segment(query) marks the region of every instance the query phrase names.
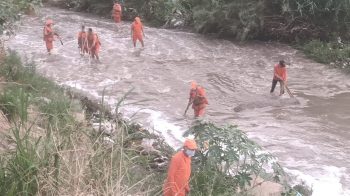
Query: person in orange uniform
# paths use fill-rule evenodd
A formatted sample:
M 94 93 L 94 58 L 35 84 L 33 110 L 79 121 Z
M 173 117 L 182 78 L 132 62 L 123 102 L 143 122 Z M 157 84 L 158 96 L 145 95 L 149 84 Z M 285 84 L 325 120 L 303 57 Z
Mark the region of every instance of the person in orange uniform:
M 122 12 L 122 8 L 120 4 L 119 5 L 119 1 L 115 1 L 114 5 L 113 6 L 112 16 L 113 18 L 116 23 L 120 23 L 121 22 Z
M 197 145 L 195 141 L 190 139 L 186 139 L 183 146 L 183 150 L 176 153 L 172 158 L 169 166 L 168 173 L 167 177 L 163 186 L 163 196 L 186 196 L 190 192 L 189 181 L 191 173 L 191 159 L 195 154 L 195 150 L 197 149 Z
M 193 103 L 193 101 L 197 94 L 197 90 L 198 84 L 194 81 L 192 81 L 191 84 L 190 94 L 189 99 L 189 103 Z
M 131 30 L 131 34 L 133 41 L 134 47 L 136 47 L 136 42 L 138 39 L 141 43 L 142 47 L 144 47 L 143 37 L 145 36 L 142 23 L 139 17 L 135 17 L 135 19 L 133 23 L 132 22 Z
M 184 114 L 185 116 L 189 108 L 193 103 L 194 100 L 197 95 L 197 88 L 198 86 L 196 82 L 194 81 L 191 82 L 191 87 L 189 95 L 188 105 L 187 106 Z
M 284 86 L 286 85 L 287 79 L 287 75 L 286 66 L 284 60 L 280 60 L 279 63 L 274 66 L 274 74 L 272 82 L 272 86 L 270 92 L 271 93 L 273 93 L 277 83 L 278 81 L 280 84 L 280 96 L 284 94 Z
M 203 87 L 199 86 L 197 86 L 195 94 L 192 94 L 193 98 L 193 102 L 192 107 L 193 108 L 195 117 L 199 117 L 204 115 L 205 111 L 206 105 L 208 105 L 208 100 L 207 100 L 205 91 Z
M 80 54 L 83 55 L 86 53 L 88 53 L 87 40 L 87 34 L 85 30 L 85 26 L 83 25 L 82 24 L 81 30 L 78 34 L 78 47 L 80 51 Z
M 99 52 L 101 45 L 98 35 L 95 32 L 94 34 L 92 28 L 89 28 L 88 30 L 87 39 L 88 51 L 89 51 L 92 58 L 95 59 L 95 57 L 97 61 L 100 62 L 99 59 Z
M 57 33 L 54 32 L 52 28 L 53 22 L 54 21 L 50 19 L 49 18 L 46 22 L 45 26 L 43 30 L 43 34 L 44 40 L 46 44 L 47 51 L 50 56 L 51 53 L 52 48 L 53 50 L 53 43 L 55 34 L 57 36 L 58 36 Z

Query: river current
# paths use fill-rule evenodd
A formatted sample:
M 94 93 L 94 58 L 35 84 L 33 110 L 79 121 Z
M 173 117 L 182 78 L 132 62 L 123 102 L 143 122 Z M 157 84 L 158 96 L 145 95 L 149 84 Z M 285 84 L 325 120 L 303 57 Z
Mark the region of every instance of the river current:
M 122 110 L 125 116 L 129 117 L 165 137 L 166 141 L 175 148 L 181 146 L 182 135 L 193 119 L 193 113 L 191 109 L 186 118 L 182 115 L 186 106 L 191 81 L 195 80 L 206 89 L 209 102 L 205 119 L 220 124 L 236 124 L 251 138 L 277 157 L 279 161 L 297 181 L 303 180 L 313 186 L 315 196 L 325 196 L 350 195 L 350 77 L 337 69 L 317 63 L 304 57 L 300 52 L 286 45 L 275 43 L 250 42 L 242 44 L 191 33 L 145 27 L 145 48 L 134 49 L 130 37 L 130 23 L 124 22 L 117 26 L 111 20 L 55 8 L 43 8 L 37 17 L 23 17 L 16 36 L 9 41 L 9 47 L 18 52 L 28 62 L 34 61 L 37 65 L 37 71 L 44 76 L 53 80 L 59 84 L 71 87 L 81 91 L 96 99 L 100 99 L 104 88 L 107 102 L 113 107 L 119 98 L 133 88 Z M 89 63 L 88 57 L 80 57 L 77 45 L 77 34 L 82 24 L 93 28 L 99 35 L 102 45 L 100 56 L 102 64 Z M 278 84 L 274 96 L 269 93 L 272 77 L 273 67 L 281 58 L 288 62 L 288 84 L 299 103 L 285 95 L 278 98 L 279 88 Z M 51 56 L 47 55 L 42 36 L 43 25 L 49 16 L 55 23 L 54 28 L 62 38 L 64 45 L 56 41 L 54 52 Z

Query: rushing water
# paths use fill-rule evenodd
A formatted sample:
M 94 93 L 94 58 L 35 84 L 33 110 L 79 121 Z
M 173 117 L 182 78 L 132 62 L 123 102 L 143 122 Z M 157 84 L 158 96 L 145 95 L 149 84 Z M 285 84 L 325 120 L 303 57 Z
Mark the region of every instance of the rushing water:
M 132 104 L 124 106 L 123 113 L 129 117 L 136 113 L 133 119 L 163 135 L 169 143 L 175 147 L 180 145 L 181 135 L 186 129 L 192 117 L 183 118 L 183 113 L 186 106 L 191 80 L 195 80 L 206 88 L 209 102 L 205 119 L 221 124 L 236 124 L 252 138 L 276 156 L 289 173 L 298 179 L 302 179 L 313 185 L 315 195 L 333 196 L 340 195 L 350 195 L 350 77 L 336 69 L 330 68 L 307 59 L 297 51 L 285 45 L 274 43 L 254 43 L 238 44 L 228 41 L 209 38 L 201 35 L 146 27 L 145 50 L 133 49 L 130 37 L 130 23 L 123 23 L 117 27 L 111 20 L 54 8 L 43 8 L 38 17 L 24 17 L 16 37 L 9 42 L 10 48 L 18 51 L 25 59 L 36 62 L 38 71 L 45 76 L 61 84 L 81 90 L 96 98 L 100 98 L 104 87 L 108 103 L 112 105 L 130 89 L 134 88 L 127 101 Z M 101 60 L 103 64 L 90 64 L 87 57 L 81 58 L 78 53 L 76 36 L 81 24 L 91 27 L 98 33 L 102 43 Z M 272 76 L 273 66 L 281 58 L 292 64 L 288 66 L 289 86 L 301 104 L 297 104 L 286 95 L 281 98 L 269 94 Z M 63 47 L 56 40 L 54 54 L 48 57 L 42 37 L 43 23 L 50 16 L 56 23 L 54 27 L 60 34 L 64 42 Z M 278 85 L 275 93 L 279 91 Z

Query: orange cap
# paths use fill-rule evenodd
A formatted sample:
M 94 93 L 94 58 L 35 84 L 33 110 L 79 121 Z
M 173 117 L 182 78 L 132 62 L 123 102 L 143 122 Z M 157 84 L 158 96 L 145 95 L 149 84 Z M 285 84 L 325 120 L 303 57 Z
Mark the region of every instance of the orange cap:
M 142 22 L 141 21 L 139 17 L 135 17 L 135 21 L 138 23 Z
M 184 147 L 187 147 L 188 149 L 195 150 L 197 149 L 197 145 L 195 141 L 195 140 L 190 139 L 186 139 L 184 143 Z
M 191 84 L 191 89 L 196 89 L 197 87 L 197 83 L 194 81 L 192 81 Z
M 53 20 L 49 19 L 46 21 L 46 25 L 48 25 L 53 24 Z
M 198 86 L 197 91 L 199 95 L 204 97 L 206 95 L 205 91 L 203 87 L 199 87 Z

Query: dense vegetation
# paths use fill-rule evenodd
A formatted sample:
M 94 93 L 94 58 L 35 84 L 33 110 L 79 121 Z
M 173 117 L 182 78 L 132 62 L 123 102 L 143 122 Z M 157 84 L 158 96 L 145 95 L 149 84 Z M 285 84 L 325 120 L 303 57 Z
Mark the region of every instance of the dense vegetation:
M 20 13 L 25 12 L 23 13 L 30 14 L 34 13 L 37 6 L 41 4 L 41 0 L 1 0 L 0 3 L 0 35 L 3 34 L 4 30 L 11 30 L 12 24 L 12 23 L 20 18 Z
M 330 0 L 147 0 L 143 1 L 137 0 L 125 0 L 124 5 L 128 8 L 134 8 L 145 19 L 154 23 L 162 25 L 175 18 L 183 20 L 183 25 L 194 28 L 197 32 L 204 33 L 216 33 L 221 36 L 230 37 L 241 40 L 250 39 L 270 39 L 281 40 L 290 42 L 297 41 L 305 41 L 314 38 L 319 38 L 323 40 L 327 40 L 338 35 L 348 38 L 349 23 L 350 15 L 348 11 L 350 8 L 350 3 L 346 0 L 340 0 L 336 1 Z M 66 2 L 71 6 L 81 10 L 86 10 L 98 12 L 98 8 L 109 10 L 102 13 L 107 13 L 111 10 L 112 0 L 105 0 L 101 1 L 93 0 L 74 0 Z

